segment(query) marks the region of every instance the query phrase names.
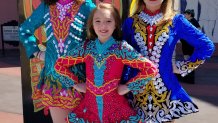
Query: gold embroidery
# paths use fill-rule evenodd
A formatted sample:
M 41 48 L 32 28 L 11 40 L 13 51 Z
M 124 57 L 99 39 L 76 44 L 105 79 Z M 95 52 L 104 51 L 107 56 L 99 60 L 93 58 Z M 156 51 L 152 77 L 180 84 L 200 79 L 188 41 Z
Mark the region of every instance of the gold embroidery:
M 187 64 L 187 68 L 192 70 L 199 66 L 199 65 L 203 63 L 203 60 L 198 60 L 195 62 L 190 62 Z
M 162 108 L 162 103 L 166 102 L 167 100 L 167 94 L 170 93 L 166 91 L 162 94 L 159 94 L 153 83 L 153 81 L 150 81 L 146 86 L 146 88 L 143 93 L 136 95 L 137 104 L 136 105 L 140 107 L 144 107 L 142 106 L 147 105 L 148 100 L 148 96 L 151 95 L 152 97 L 153 103 L 154 105 L 159 107 Z
M 170 21 L 166 23 L 162 26 L 157 26 L 156 30 L 155 39 L 155 43 L 160 35 L 161 37 L 161 34 L 164 32 L 168 33 L 169 31 L 169 26 L 173 25 L 172 24 L 172 21 Z
M 166 91 L 161 94 L 158 93 L 158 89 L 155 88 L 154 81 L 150 81 L 146 86 L 146 88 L 143 93 L 137 94 L 134 101 L 136 107 L 141 107 L 144 111 L 147 107 L 147 103 L 149 103 L 149 96 L 152 96 L 152 101 L 153 107 L 154 112 L 159 110 L 160 108 L 167 109 L 168 109 L 169 103 L 170 102 L 169 98 L 172 92 Z M 147 29 L 146 31 L 147 24 L 141 20 L 139 16 L 138 18 L 138 14 L 137 14 L 132 17 L 134 20 L 133 24 L 133 28 L 135 28 L 135 33 L 140 33 L 140 34 L 143 38 L 146 45 L 147 39 Z M 165 32 L 167 35 L 169 32 L 169 26 L 172 26 L 172 21 L 169 21 L 165 23 L 160 25 L 157 25 L 155 33 L 155 42 L 159 40 L 157 39 Z
M 146 31 L 147 33 L 146 28 L 147 24 L 143 22 L 143 20 L 138 17 L 138 14 L 137 14 L 133 16 L 134 21 L 133 24 L 135 28 L 135 33 L 140 33 L 146 43 L 147 37 L 147 35 Z
M 143 37 L 145 44 L 147 41 L 147 33 L 146 26 L 147 28 L 147 23 L 146 23 L 141 19 L 140 18 L 137 13 L 136 15 L 135 15 L 132 17 L 134 21 L 133 22 L 133 26 L 135 29 L 135 33 L 141 33 L 139 34 Z M 169 26 L 172 26 L 172 21 L 170 21 L 166 22 L 167 23 L 161 25 L 157 25 L 156 31 L 155 34 L 155 43 L 160 35 L 161 37 L 161 34 L 165 32 L 168 33 L 169 31 Z
M 80 1 L 79 3 L 73 4 L 71 8 L 66 11 L 71 14 L 69 15 L 71 16 L 66 16 L 66 18 L 61 22 L 62 21 L 58 18 L 59 12 L 55 5 L 50 6 L 50 12 L 51 18 L 50 22 L 51 21 L 54 33 L 54 35 L 59 42 L 61 38 L 63 41 L 63 43 L 66 39 L 69 33 L 70 24 L 73 22 L 74 22 L 74 16 L 78 13 L 79 9 L 83 2 Z

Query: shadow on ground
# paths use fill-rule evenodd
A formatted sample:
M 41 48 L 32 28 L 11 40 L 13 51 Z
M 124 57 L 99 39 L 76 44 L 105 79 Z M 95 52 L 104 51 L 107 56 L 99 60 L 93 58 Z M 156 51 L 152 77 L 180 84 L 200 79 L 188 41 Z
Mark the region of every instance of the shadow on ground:
M 212 57 L 212 58 L 208 60 L 202 65 L 195 71 L 195 80 L 194 84 L 190 84 L 190 82 L 184 81 L 183 82 L 179 76 L 179 79 L 183 87 L 187 92 L 191 96 L 203 101 L 205 101 L 216 106 L 218 106 L 218 81 L 217 77 L 218 73 L 218 58 L 215 56 Z
M 1 51 L 0 58 L 0 68 L 16 67 L 20 67 L 20 53 L 19 49 L 15 49 L 11 50 L 5 50 L 5 55 L 1 54 L 3 53 Z

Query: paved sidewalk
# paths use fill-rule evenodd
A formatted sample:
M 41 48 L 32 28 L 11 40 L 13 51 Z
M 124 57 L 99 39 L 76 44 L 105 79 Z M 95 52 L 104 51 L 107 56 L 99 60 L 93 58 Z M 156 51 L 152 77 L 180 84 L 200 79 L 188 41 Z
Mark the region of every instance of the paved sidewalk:
M 13 50 L 11 51 L 6 51 L 6 55 L 4 58 L 1 53 L 0 56 L 0 123 L 23 123 L 22 106 L 22 99 L 21 82 L 20 63 L 19 55 L 19 51 L 17 50 Z
M 0 112 L 0 123 L 23 123 L 23 115 L 21 114 L 17 114 L 4 112 Z
M 195 103 L 199 106 L 200 112 L 180 118 L 179 120 L 176 120 L 176 123 L 213 123 L 217 122 L 218 104 L 218 81 L 216 77 L 218 74 L 218 58 L 213 57 L 211 60 L 207 61 L 204 65 L 200 66 L 196 73 L 196 80 L 195 84 L 181 83 L 186 91 L 192 96 Z M 9 52 L 5 58 L 0 55 L 0 123 L 23 123 L 22 106 L 21 76 L 20 73 L 19 50 L 14 52 Z

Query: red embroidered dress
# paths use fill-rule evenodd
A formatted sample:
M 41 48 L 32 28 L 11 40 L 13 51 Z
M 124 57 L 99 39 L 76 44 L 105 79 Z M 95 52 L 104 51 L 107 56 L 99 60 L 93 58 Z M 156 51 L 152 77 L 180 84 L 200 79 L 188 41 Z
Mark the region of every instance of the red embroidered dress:
M 129 89 L 135 94 L 140 93 L 144 88 L 147 82 L 157 73 L 156 68 L 150 61 L 143 57 L 137 52 L 129 45 L 125 42 L 120 42 L 116 41 L 111 37 L 106 43 L 102 44 L 97 40 L 93 41 L 89 41 L 85 47 L 79 46 L 77 51 L 71 52 L 68 57 L 59 58 L 55 66 L 56 71 L 66 77 L 65 82 L 67 86 L 71 87 L 78 82 L 78 78 L 70 72 L 69 68 L 79 63 L 86 63 L 86 91 L 85 96 L 80 105 L 68 116 L 67 121 L 71 123 L 84 123 L 89 122 L 100 123 L 104 123 L 127 122 L 125 121 L 134 122 L 139 122 L 140 119 L 136 113 L 129 105 L 127 99 L 123 96 L 118 94 L 117 89 L 119 85 L 124 65 L 128 65 L 132 67 L 140 70 L 139 74 L 135 77 L 130 80 L 127 84 Z

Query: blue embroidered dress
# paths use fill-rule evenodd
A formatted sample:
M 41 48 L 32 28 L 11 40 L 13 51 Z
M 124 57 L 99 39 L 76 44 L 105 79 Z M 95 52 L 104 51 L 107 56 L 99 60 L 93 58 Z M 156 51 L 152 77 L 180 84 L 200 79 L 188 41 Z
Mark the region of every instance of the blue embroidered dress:
M 203 33 L 188 22 L 183 15 L 178 14 L 170 21 L 164 23 L 160 25 L 156 25 L 163 17 L 162 13 L 151 16 L 143 11 L 135 15 L 126 19 L 123 25 L 123 38 L 132 46 L 139 52 L 144 56 L 153 61 L 158 68 L 158 72 L 157 76 L 146 85 L 144 93 L 139 94 L 135 96 L 131 97 L 131 102 L 134 108 L 138 110 L 138 114 L 147 122 L 152 123 L 160 123 L 181 117 L 187 114 L 198 112 L 198 108 L 192 101 L 189 96 L 181 86 L 173 72 L 172 61 L 172 57 L 175 46 L 179 39 L 185 39 L 191 45 L 195 48 L 194 52 L 190 58 L 186 61 L 178 61 L 176 64 L 182 76 L 186 75 L 195 69 L 207 59 L 211 56 L 214 50 L 214 45 L 212 41 L 205 35 Z M 124 71 L 123 76 L 123 81 L 124 83 L 136 75 L 137 70 L 133 69 L 127 66 Z
M 74 109 L 79 103 L 82 97 L 81 94 L 72 89 L 65 86 L 61 83 L 65 80 L 61 80 L 61 77 L 55 72 L 54 67 L 56 61 L 59 57 L 64 56 L 71 50 L 72 50 L 78 45 L 86 39 L 86 33 L 85 29 L 87 20 L 90 12 L 95 7 L 94 3 L 90 0 L 75 0 L 65 5 L 58 3 L 58 2 L 54 5 L 47 6 L 43 1 L 32 14 L 25 22 L 20 25 L 19 33 L 20 39 L 22 43 L 26 50 L 26 53 L 29 58 L 33 58 L 33 53 L 40 51 L 39 46 L 38 48 L 36 38 L 34 35 L 35 30 L 44 24 L 47 39 L 46 42 L 46 49 L 45 54 L 44 67 L 41 73 L 40 80 L 39 84 L 38 84 L 36 90 L 35 88 L 32 94 L 42 98 L 42 102 L 44 106 L 49 107 L 60 107 L 66 109 Z M 75 67 L 71 69 L 82 79 L 86 78 L 85 77 L 83 67 L 82 65 Z

